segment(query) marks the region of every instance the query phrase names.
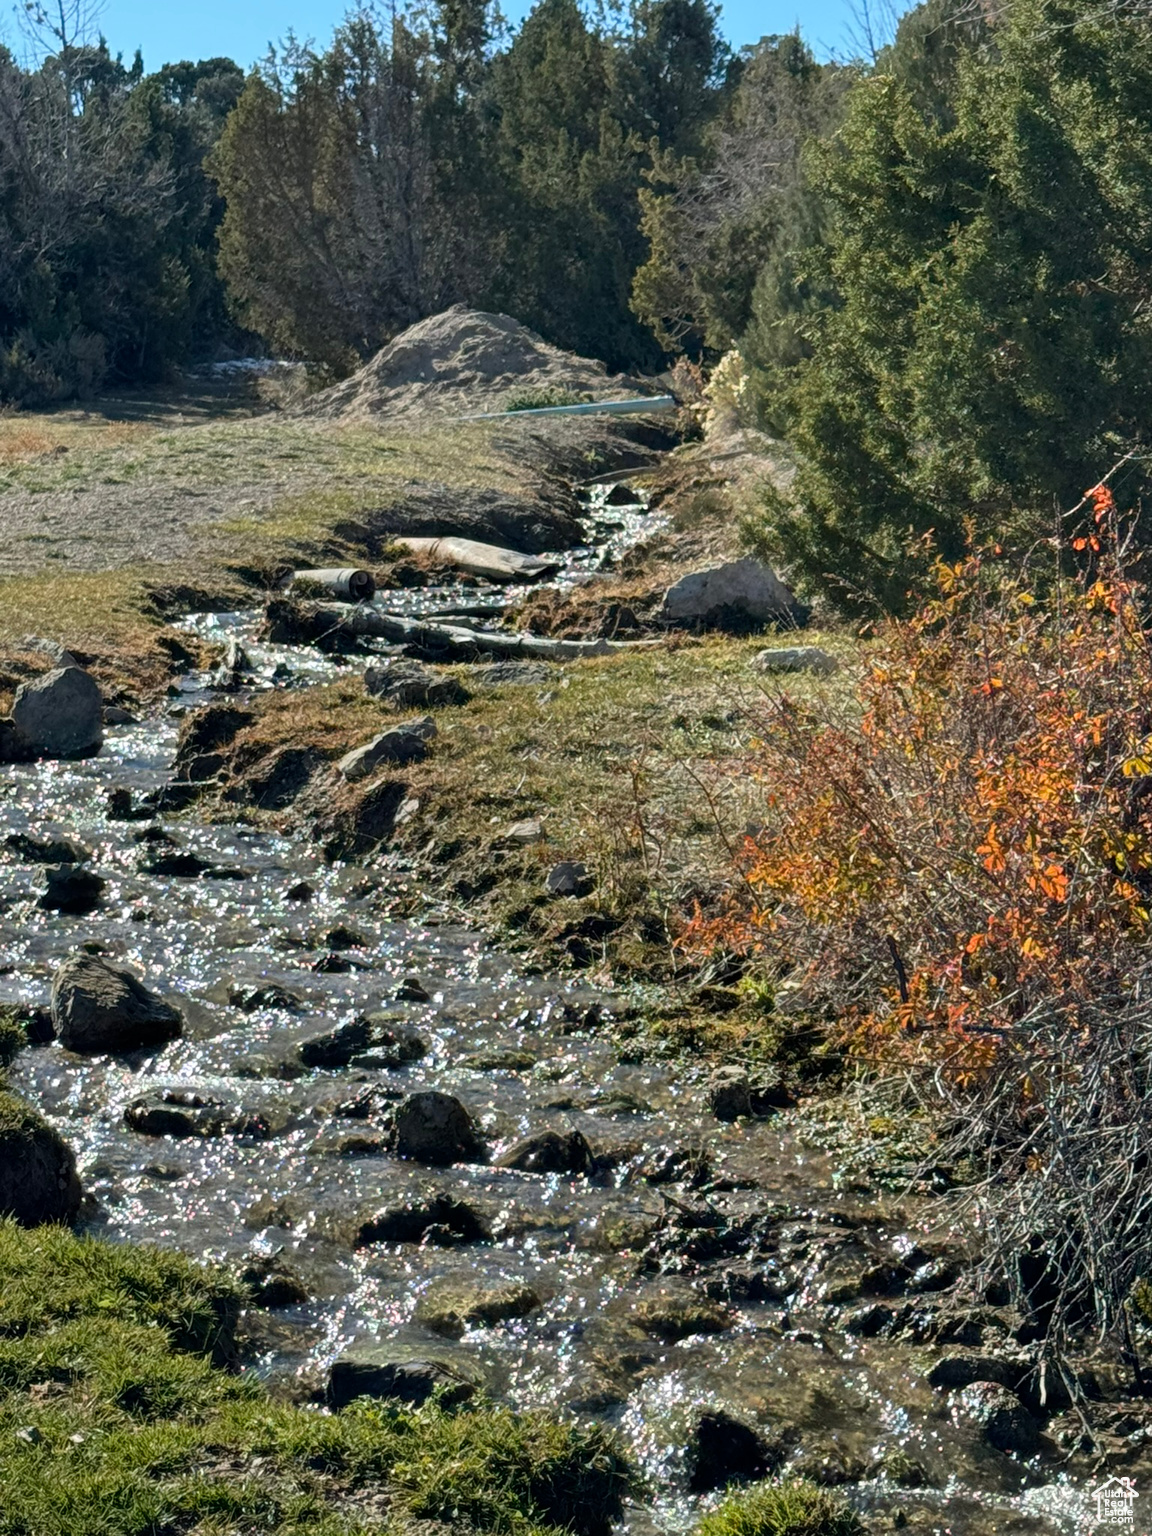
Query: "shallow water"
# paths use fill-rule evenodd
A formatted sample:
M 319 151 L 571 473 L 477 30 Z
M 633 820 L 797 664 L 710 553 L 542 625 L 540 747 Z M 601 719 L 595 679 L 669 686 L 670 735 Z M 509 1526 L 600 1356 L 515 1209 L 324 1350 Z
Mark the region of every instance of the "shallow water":
M 251 1318 L 261 1375 L 314 1381 L 347 1346 L 376 1342 L 409 1357 L 452 1361 L 505 1401 L 600 1417 L 619 1427 L 649 1482 L 628 1523 L 636 1531 L 682 1528 L 694 1514 L 686 1450 L 701 1409 L 721 1407 L 779 1439 L 787 1463 L 844 1484 L 862 1508 L 907 1514 L 912 1529 L 976 1533 L 1075 1530 L 1083 1496 L 987 1447 L 920 1378 L 936 1351 L 846 1334 L 823 1288 L 918 1239 L 916 1210 L 868 1207 L 838 1186 L 830 1158 L 802 1145 L 781 1118 L 722 1125 L 708 1112 L 701 1070 L 683 1062 L 633 1058 L 604 1025 L 626 1002 L 574 979 L 531 975 L 466 929 L 386 918 L 390 868 L 329 865 L 307 840 L 184 817 L 158 821 L 177 844 L 226 874 L 174 879 L 144 872 L 144 823 L 108 819 L 107 789 L 128 788 L 136 799 L 166 782 L 179 721 L 175 713 L 111 731 L 98 758 L 9 769 L 0 791 L 0 831 L 75 836 L 108 882 L 100 909 L 81 919 L 38 910 L 43 867 L 0 862 L 0 1000 L 45 1005 L 53 968 L 86 943 L 185 1002 L 187 1034 L 164 1050 L 128 1060 L 74 1057 L 55 1044 L 23 1052 L 11 1077 L 76 1147 L 85 1185 L 99 1203 L 94 1228 L 114 1240 L 149 1241 L 234 1264 L 277 1253 L 308 1287 L 307 1303 Z M 456 1093 L 483 1128 L 489 1162 L 426 1170 L 381 1150 L 389 1105 L 420 1086 Z M 398 1069 L 363 1062 L 337 1071 L 303 1071 L 298 1042 L 361 1013 L 382 1008 L 415 1027 L 429 1047 L 425 1058 Z M 467 1203 L 492 1229 L 491 1243 L 353 1245 L 363 1219 L 441 1191 Z M 419 1300 L 444 1281 L 528 1284 L 541 1302 L 528 1316 L 444 1338 L 413 1318 Z M 190 1095 L 250 1124 L 248 1134 L 153 1138 L 129 1129 L 123 1113 L 143 1093 Z M 546 1129 L 582 1131 L 602 1161 L 593 1177 L 525 1174 L 495 1164 L 518 1138 Z M 638 1327 L 635 1308 L 661 1295 L 698 1300 L 706 1293 L 731 1305 L 731 1327 L 669 1342 Z M 266 676 L 286 664 L 296 686 L 331 674 L 334 663 L 290 648 L 255 648 L 253 660 Z M 898 1449 L 922 1463 L 932 1489 L 899 1490 L 882 1475 L 885 1456 Z M 650 1182 L 671 1151 L 708 1157 L 707 1181 Z M 238 995 L 272 983 L 295 995 L 296 1005 L 241 1007 Z M 713 1257 L 699 1253 L 699 1220 L 744 1238 Z M 748 1272 L 772 1277 L 772 1300 L 743 1300 Z M 418 978 L 428 1001 L 396 1000 L 404 978 Z M 195 677 L 175 712 L 208 697 Z M 301 881 L 313 888 L 310 901 L 288 897 Z

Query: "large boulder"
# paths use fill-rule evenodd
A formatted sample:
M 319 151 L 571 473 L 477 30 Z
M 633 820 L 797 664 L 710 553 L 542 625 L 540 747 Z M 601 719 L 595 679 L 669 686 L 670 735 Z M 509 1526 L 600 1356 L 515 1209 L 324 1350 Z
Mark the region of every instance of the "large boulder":
M 67 1223 L 76 1218 L 82 1195 L 73 1153 L 58 1134 L 32 1109 L 10 1094 L 0 1092 L 0 1216 L 11 1216 L 22 1226 L 31 1227 L 50 1222 Z
M 799 608 L 793 595 L 768 566 L 751 557 L 685 575 L 666 592 L 660 616 L 669 623 L 743 629 L 775 622 L 794 622 L 799 616 Z
M 98 957 L 80 953 L 62 964 L 54 975 L 51 991 L 51 1015 L 57 1038 L 69 1050 L 93 1054 L 114 1053 L 159 1046 L 181 1035 L 184 1021 L 179 1010 L 148 989 L 131 972 L 114 967 Z
M 87 672 L 76 666 L 58 668 L 21 684 L 16 693 L 12 714 L 16 746 L 22 755 L 53 758 L 77 758 L 95 754 L 103 744 L 103 704 L 99 687 Z
M 398 1156 L 433 1165 L 481 1161 L 484 1153 L 483 1142 L 472 1118 L 462 1103 L 453 1096 L 432 1089 L 411 1094 L 397 1107 L 393 1119 L 390 1147 Z

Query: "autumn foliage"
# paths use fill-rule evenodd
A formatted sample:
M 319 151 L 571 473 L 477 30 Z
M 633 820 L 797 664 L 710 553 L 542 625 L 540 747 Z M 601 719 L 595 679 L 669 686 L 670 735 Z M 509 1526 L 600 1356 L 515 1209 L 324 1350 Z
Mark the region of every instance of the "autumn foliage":
M 836 713 L 784 696 L 769 705 L 750 765 L 766 796 L 766 827 L 745 845 L 742 868 L 749 898 L 737 914 L 690 926 L 685 944 L 734 943 L 765 955 L 845 1025 L 858 1052 L 926 1061 L 967 1081 L 995 1064 L 1006 1037 L 1037 1008 L 1058 1004 L 1074 1024 L 1079 1003 L 1124 995 L 1142 961 L 1152 897 L 1152 657 L 1140 614 L 1140 594 L 1120 570 L 1112 493 L 1100 485 L 1086 497 L 1086 525 L 1071 542 L 1082 573 L 1049 581 L 1043 602 L 995 551 L 936 566 L 937 593 L 912 620 L 888 623 L 871 647 L 853 708 Z

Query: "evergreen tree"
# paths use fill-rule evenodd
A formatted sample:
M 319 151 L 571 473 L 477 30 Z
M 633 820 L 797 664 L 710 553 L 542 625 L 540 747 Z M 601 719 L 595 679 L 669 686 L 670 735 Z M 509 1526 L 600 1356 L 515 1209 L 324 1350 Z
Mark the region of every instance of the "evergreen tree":
M 794 506 L 771 508 L 768 540 L 817 586 L 851 607 L 900 604 L 917 580 L 925 543 L 953 556 L 969 538 L 1026 541 L 1049 530 L 1054 504 L 1072 504 L 1119 452 L 1146 441 L 1152 398 L 1152 41 L 1143 20 L 1107 5 L 1067 0 L 1017 0 L 989 41 L 959 53 L 944 110 L 900 72 L 878 74 L 854 90 L 845 127 L 822 157 L 818 177 L 830 222 L 826 275 L 836 297 L 809 328 L 813 357 L 801 368 L 791 432 L 801 460 Z
M 632 304 L 665 347 L 716 353 L 739 344 L 761 371 L 761 393 L 768 392 L 769 373 L 792 365 L 801 353 L 795 318 L 810 306 L 810 293 L 796 276 L 796 256 L 821 238 L 821 198 L 808 186 L 803 169 L 804 146 L 835 127 L 851 72 L 818 64 L 797 34 L 765 39 L 741 59 L 738 77 L 696 156 L 657 155 L 640 198 L 648 254 L 635 279 Z

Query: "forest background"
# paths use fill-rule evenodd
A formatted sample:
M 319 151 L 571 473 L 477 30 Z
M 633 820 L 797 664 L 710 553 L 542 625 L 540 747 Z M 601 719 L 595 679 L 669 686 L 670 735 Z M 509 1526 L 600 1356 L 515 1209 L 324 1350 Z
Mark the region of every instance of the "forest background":
M 1121 0 L 1011 0 L 1002 8 L 926 0 L 886 39 L 863 12 L 857 61 L 821 64 L 798 33 L 731 51 L 709 0 L 645 0 L 588 13 L 574 0 L 541 0 L 514 32 L 481 0 L 435 0 L 416 9 L 352 12 L 324 49 L 288 42 L 248 76 L 228 58 L 174 63 L 146 75 L 60 12 L 30 11 L 50 49 L 35 69 L 0 52 L 0 399 L 28 407 L 161 378 L 177 366 L 259 348 L 307 361 L 322 379 L 345 374 L 412 322 L 457 302 L 511 313 L 560 346 L 603 359 L 613 370 L 659 371 L 680 354 L 709 368 L 739 420 L 790 441 L 799 471 L 788 493 L 756 507 L 749 532 L 809 590 L 853 611 L 900 607 L 933 560 L 991 536 L 1026 546 L 1115 459 L 1137 453 L 1116 495 L 1132 511 L 1143 490 L 1139 451 L 1147 429 L 1152 260 L 1152 31 L 1144 8 Z

